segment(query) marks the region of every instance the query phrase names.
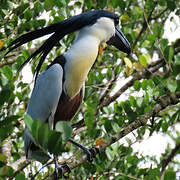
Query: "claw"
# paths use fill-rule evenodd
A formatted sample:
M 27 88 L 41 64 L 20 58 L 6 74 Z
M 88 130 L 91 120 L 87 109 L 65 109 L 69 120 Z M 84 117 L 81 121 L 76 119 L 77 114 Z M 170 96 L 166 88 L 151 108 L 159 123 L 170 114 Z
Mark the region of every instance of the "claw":
M 95 158 L 96 156 L 96 150 L 93 146 L 92 148 L 88 150 L 91 152 L 92 158 Z
M 96 150 L 96 154 L 100 154 L 100 148 L 96 147 L 95 148 Z
M 58 166 L 58 168 L 57 166 L 55 170 L 57 179 L 62 178 L 63 174 L 63 168 L 60 166 Z
M 92 147 L 91 149 L 85 148 L 83 150 L 87 155 L 87 160 L 90 162 L 92 162 L 95 157 L 96 159 L 96 154 L 100 152 L 99 149 L 100 148 Z
M 92 154 L 92 156 L 94 159 L 99 152 L 100 154 L 100 152 L 99 148 L 95 147 L 91 147 L 93 148 L 89 149 Z
M 67 164 L 59 165 L 57 159 L 55 159 L 55 172 L 54 173 L 55 179 L 58 179 L 63 177 L 63 169 L 66 169 L 68 174 L 72 171 L 71 170 L 69 166 Z
M 90 149 L 86 149 L 86 151 L 84 148 L 84 152 L 85 152 L 87 156 L 87 160 L 90 162 L 94 161 L 93 160 L 93 156 L 92 153 Z
M 62 168 L 67 170 L 67 173 L 71 173 L 71 169 L 68 164 L 64 164 L 61 166 Z

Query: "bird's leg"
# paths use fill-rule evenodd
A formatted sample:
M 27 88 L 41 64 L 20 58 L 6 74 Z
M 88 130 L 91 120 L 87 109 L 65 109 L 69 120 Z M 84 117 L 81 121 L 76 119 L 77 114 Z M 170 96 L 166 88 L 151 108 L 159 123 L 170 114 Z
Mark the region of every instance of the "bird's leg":
M 70 173 L 71 171 L 70 167 L 66 164 L 60 165 L 58 164 L 58 160 L 57 156 L 54 156 L 55 170 L 54 175 L 56 180 L 57 179 L 62 178 L 63 174 L 63 169 L 67 169 L 67 172 Z
M 97 153 L 99 153 L 99 149 L 95 147 L 94 147 L 90 149 L 89 149 L 82 145 L 78 143 L 71 139 L 68 140 L 68 141 L 82 149 L 87 155 L 87 158 L 89 162 L 92 162 L 93 158 L 95 158 Z

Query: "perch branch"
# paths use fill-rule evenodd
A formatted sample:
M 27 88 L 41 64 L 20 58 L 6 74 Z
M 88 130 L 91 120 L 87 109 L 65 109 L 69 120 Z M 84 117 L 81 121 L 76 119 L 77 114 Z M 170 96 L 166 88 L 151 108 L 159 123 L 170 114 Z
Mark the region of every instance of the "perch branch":
M 137 118 L 134 122 L 130 124 L 126 127 L 122 129 L 119 133 L 115 134 L 113 135 L 115 136 L 108 138 L 110 139 L 105 139 L 103 143 L 99 146 L 100 151 L 102 151 L 107 147 L 116 142 L 131 132 L 147 124 L 148 119 L 154 115 L 156 115 L 162 110 L 166 108 L 167 106 L 176 104 L 180 102 L 179 97 L 180 99 L 180 92 L 176 92 L 175 94 L 171 94 L 162 96 L 157 100 L 157 103 L 153 109 Z M 85 155 L 80 158 L 76 157 L 78 156 L 73 156 L 66 160 L 61 161 L 60 164 L 62 164 L 67 163 L 71 169 L 73 169 L 77 167 L 83 163 L 87 161 L 87 157 Z M 54 176 L 52 174 L 48 179 L 54 180 Z M 64 168 L 63 173 L 67 172 L 66 171 Z

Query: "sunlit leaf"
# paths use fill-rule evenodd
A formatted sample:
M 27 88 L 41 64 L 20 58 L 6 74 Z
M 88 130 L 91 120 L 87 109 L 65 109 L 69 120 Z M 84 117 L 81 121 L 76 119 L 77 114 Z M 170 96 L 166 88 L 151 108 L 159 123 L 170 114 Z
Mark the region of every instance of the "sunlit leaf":
M 131 69 L 133 65 L 130 59 L 126 57 L 124 59 L 125 64 Z
M 0 50 L 3 46 L 3 42 L 4 41 L 0 40 Z
M 145 67 L 149 64 L 150 64 L 151 60 L 150 55 L 148 54 L 143 54 L 139 56 L 139 61 L 141 65 Z
M 133 65 L 131 68 L 128 66 L 126 66 L 126 73 L 128 76 L 132 74 L 133 72 Z
M 133 64 L 138 71 L 142 71 L 143 67 L 139 62 L 134 62 Z

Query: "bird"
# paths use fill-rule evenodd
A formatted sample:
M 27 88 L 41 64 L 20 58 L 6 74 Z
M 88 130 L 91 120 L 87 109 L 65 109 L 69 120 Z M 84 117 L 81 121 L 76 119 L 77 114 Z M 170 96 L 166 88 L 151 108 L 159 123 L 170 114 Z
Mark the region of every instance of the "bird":
M 51 34 L 49 38 L 34 52 L 30 56 L 21 66 L 21 69 L 36 56 L 40 54 L 40 59 L 35 71 L 35 81 L 34 85 L 27 109 L 27 113 L 33 120 L 38 118 L 44 123 L 48 123 L 50 128 L 54 129 L 57 122 L 62 121 L 71 121 L 80 108 L 84 97 L 85 82 L 89 72 L 97 58 L 98 54 L 98 50 L 101 43 L 106 43 L 115 47 L 119 50 L 127 54 L 131 54 L 131 48 L 129 42 L 121 30 L 119 24 L 119 16 L 106 10 L 92 10 L 74 16 L 57 23 L 49 25 L 49 26 L 29 32 L 17 38 L 8 46 L 9 50 L 6 54 L 26 43 L 46 35 Z M 42 65 L 49 53 L 58 42 L 65 36 L 76 31 L 76 37 L 70 48 L 63 54 L 55 58 L 42 73 L 39 73 Z M 33 159 L 33 151 L 40 148 L 35 145 L 34 140 L 28 128 L 25 126 L 24 138 L 25 152 L 27 159 Z M 88 155 L 88 159 L 91 160 L 93 155 L 89 149 L 77 143 L 70 138 L 68 141 L 78 146 Z

